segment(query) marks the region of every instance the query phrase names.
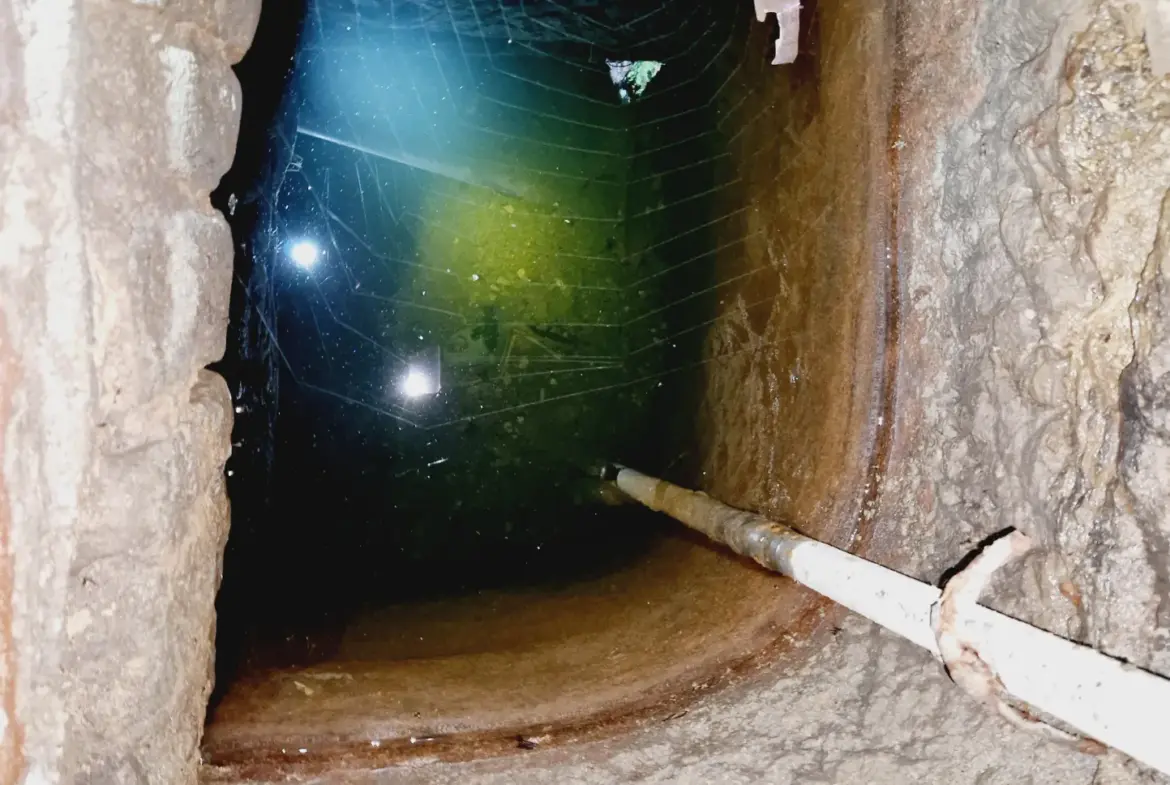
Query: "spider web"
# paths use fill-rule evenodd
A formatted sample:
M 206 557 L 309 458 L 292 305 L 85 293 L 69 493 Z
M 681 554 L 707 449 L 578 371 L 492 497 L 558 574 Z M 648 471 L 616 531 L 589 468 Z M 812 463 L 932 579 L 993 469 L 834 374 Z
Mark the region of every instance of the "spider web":
M 525 467 L 570 466 L 631 454 L 629 441 L 649 438 L 641 423 L 656 417 L 701 366 L 759 346 L 703 357 L 700 348 L 721 289 L 762 271 L 757 267 L 715 277 L 711 228 L 737 216 L 720 212 L 711 197 L 736 181 L 725 150 L 733 136 L 721 127 L 720 97 L 746 57 L 760 57 L 742 47 L 752 10 L 748 3 L 612 4 L 439 0 L 311 0 L 282 117 L 271 144 L 272 172 L 252 197 L 262 202 L 243 338 L 268 369 L 263 379 L 240 387 L 238 414 L 265 413 L 271 434 L 281 399 L 290 387 L 347 411 L 347 425 L 395 454 L 391 478 L 432 477 L 477 439 L 479 477 L 505 476 L 510 458 L 522 454 Z M 624 105 L 606 60 L 656 59 L 664 64 L 640 100 Z M 439 391 L 416 397 L 404 394 L 404 379 L 420 368 Z M 409 486 L 395 504 L 410 507 Z M 312 263 L 297 263 L 307 248 Z

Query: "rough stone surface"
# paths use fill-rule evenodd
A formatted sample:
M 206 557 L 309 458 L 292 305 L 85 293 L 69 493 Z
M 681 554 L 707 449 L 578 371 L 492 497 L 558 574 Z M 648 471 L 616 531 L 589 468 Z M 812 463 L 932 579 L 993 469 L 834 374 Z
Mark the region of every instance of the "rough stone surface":
M 240 109 L 239 88 L 229 66 L 248 46 L 259 2 L 115 3 L 17 0 L 0 4 L 0 412 L 4 469 L 0 483 L 0 633 L 1 783 L 177 783 L 194 781 L 212 657 L 213 604 L 228 516 L 221 470 L 229 450 L 230 401 L 224 380 L 200 369 L 223 354 L 232 255 L 230 233 L 209 204 L 209 192 L 231 162 Z
M 923 129 L 905 139 L 911 186 L 905 196 L 906 316 L 901 438 L 885 495 L 886 511 L 926 534 L 917 550 L 902 549 L 902 567 L 934 581 L 977 541 L 1009 525 L 1025 530 L 1043 545 L 993 593 L 993 604 L 1023 618 L 1163 673 L 1170 673 L 1168 646 L 1166 402 L 1163 203 L 1170 181 L 1170 81 L 1152 76 L 1139 5 L 1119 2 L 1012 2 L 989 5 L 983 19 L 959 18 L 975 42 L 962 92 L 948 96 L 925 78 L 906 87 L 923 114 L 913 130 L 943 126 L 946 135 L 930 137 Z M 928 112 L 960 118 L 945 124 L 930 121 Z

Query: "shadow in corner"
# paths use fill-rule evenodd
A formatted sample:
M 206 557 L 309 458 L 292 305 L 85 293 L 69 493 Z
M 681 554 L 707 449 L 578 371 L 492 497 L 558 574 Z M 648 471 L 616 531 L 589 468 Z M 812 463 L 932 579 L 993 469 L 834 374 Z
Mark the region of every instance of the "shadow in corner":
M 231 295 L 229 337 L 224 358 L 211 368 L 226 378 L 235 401 L 245 399 L 245 390 L 267 390 L 274 371 L 264 347 L 269 340 L 262 319 L 247 318 L 251 309 L 249 287 L 253 279 L 258 228 L 264 214 L 272 135 L 282 111 L 288 111 L 287 89 L 294 69 L 296 51 L 305 13 L 305 0 L 284 0 L 280 2 L 265 2 L 251 48 L 234 70 L 244 90 L 240 130 L 234 162 L 211 197 L 213 205 L 228 217 L 236 253 Z M 233 520 L 224 558 L 223 581 L 217 598 L 216 677 L 211 706 L 215 705 L 238 668 L 244 630 L 251 609 L 231 600 L 242 593 L 236 584 L 244 582 L 242 557 L 255 539 L 256 520 L 264 513 L 272 455 L 264 439 L 270 439 L 271 420 L 260 416 L 241 416 L 239 405 L 233 433 L 233 450 L 227 482 Z

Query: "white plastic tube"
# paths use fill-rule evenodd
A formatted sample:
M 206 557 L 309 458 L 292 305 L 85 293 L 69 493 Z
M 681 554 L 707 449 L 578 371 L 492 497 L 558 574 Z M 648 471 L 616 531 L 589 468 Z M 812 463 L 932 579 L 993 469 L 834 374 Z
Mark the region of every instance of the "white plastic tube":
M 979 656 L 992 670 L 1012 697 L 1046 713 L 1107 746 L 1112 747 L 1161 772 L 1170 775 L 1170 680 L 1121 662 L 1096 651 L 978 605 L 970 605 L 957 618 L 957 631 L 964 639 L 977 642 Z M 616 484 L 623 492 L 652 509 L 661 511 L 771 570 L 777 571 L 939 656 L 939 650 L 931 619 L 931 607 L 941 598 L 939 589 L 809 538 L 755 514 L 731 508 L 707 496 L 622 467 L 616 474 Z

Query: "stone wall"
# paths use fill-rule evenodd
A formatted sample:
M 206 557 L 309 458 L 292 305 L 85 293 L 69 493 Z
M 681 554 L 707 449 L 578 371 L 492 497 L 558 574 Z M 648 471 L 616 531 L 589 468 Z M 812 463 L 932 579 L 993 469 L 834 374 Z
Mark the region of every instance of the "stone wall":
M 0 5 L 0 410 L 3 473 L 0 479 L 0 627 L 0 706 L 4 707 L 0 782 L 182 783 L 194 781 L 213 650 L 213 603 L 228 518 L 221 469 L 229 451 L 230 401 L 224 380 L 201 369 L 223 353 L 232 258 L 230 234 L 208 197 L 232 159 L 242 99 L 230 65 L 244 54 L 254 29 L 260 2 L 9 0 Z
M 1007 612 L 1162 673 L 1170 675 L 1170 603 L 1168 593 L 1170 433 L 1167 429 L 1166 195 L 1170 192 L 1170 79 L 1154 74 L 1143 33 L 1150 21 L 1139 4 L 1120 1 L 1017 0 L 989 5 L 984 14 L 954 13 L 945 21 L 952 43 L 944 48 L 927 29 L 944 21 L 941 11 L 918 8 L 922 31 L 903 41 L 909 62 L 935 61 L 947 81 L 916 73 L 906 80 L 903 253 L 910 262 L 903 280 L 905 326 L 899 440 L 885 497 L 887 513 L 924 534 L 916 548 L 900 548 L 903 567 L 933 581 L 987 535 L 1010 525 L 1031 534 L 1040 547 L 1001 581 L 992 602 Z

